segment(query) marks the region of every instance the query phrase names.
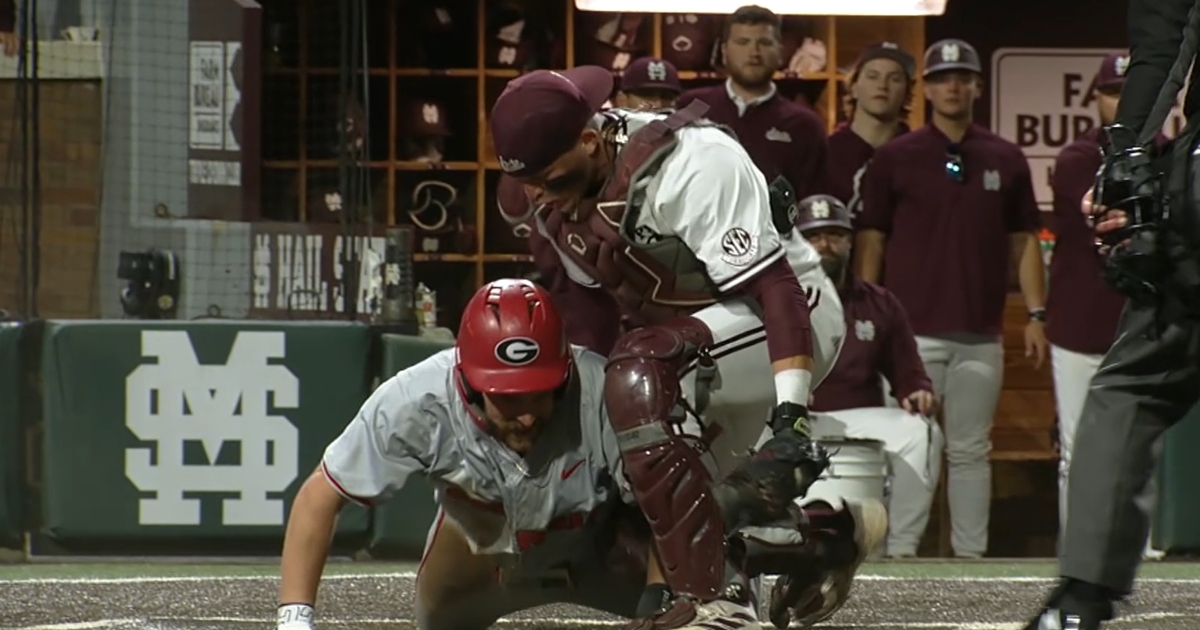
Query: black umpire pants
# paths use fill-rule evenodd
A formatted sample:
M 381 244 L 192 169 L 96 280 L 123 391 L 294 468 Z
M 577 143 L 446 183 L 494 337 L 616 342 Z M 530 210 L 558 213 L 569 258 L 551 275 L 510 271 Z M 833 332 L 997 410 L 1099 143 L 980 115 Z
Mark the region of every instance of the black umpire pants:
M 1060 575 L 1107 587 L 1123 596 L 1131 592 L 1149 530 L 1152 506 L 1153 480 L 1161 450 L 1159 438 L 1200 400 L 1200 321 L 1159 327 L 1153 310 L 1127 305 L 1120 322 L 1117 338 L 1092 381 L 1078 427 L 1068 483 L 1067 526 L 1060 545 Z

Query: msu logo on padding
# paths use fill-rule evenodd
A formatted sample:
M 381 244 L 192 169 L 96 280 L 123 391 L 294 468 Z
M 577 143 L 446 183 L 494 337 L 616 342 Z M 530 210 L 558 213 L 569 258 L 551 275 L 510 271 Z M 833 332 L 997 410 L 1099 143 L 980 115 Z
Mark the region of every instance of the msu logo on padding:
M 156 448 L 141 447 L 126 449 L 126 476 L 139 490 L 156 496 L 139 499 L 138 522 L 143 525 L 201 525 L 201 503 L 199 498 L 185 498 L 184 493 L 217 493 L 238 495 L 222 500 L 222 525 L 284 525 L 284 500 L 268 496 L 285 491 L 298 475 L 298 429 L 284 416 L 271 414 L 271 409 L 298 408 L 299 380 L 285 365 L 270 364 L 267 360 L 285 358 L 285 332 L 238 332 L 225 365 L 200 365 L 186 331 L 144 330 L 141 334 L 141 355 L 158 359 L 156 363 L 139 365 L 126 377 L 126 426 L 140 441 L 156 443 Z M 214 465 L 227 443 L 240 445 L 240 464 Z M 202 450 L 205 457 L 202 463 L 186 462 L 184 455 L 188 442 Z

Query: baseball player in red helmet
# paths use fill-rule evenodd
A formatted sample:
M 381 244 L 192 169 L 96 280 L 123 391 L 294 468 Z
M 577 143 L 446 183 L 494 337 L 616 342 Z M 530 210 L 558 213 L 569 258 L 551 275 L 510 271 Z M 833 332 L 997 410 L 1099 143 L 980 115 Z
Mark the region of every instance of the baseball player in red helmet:
M 653 530 L 657 558 L 651 561 L 645 601 L 658 603 L 638 610 L 643 622 L 666 628 L 698 628 L 713 622 L 738 630 L 760 626 L 746 577 L 730 560 L 725 538 L 745 524 L 759 525 L 784 515 L 829 463 L 826 453 L 809 438 L 807 402 L 812 391 L 835 361 L 845 329 L 839 298 L 816 253 L 794 228 L 794 205 L 783 188 L 772 188 L 730 132 L 704 119 L 707 105 L 700 101 L 670 113 L 600 108 L 613 89 L 613 75 L 602 67 L 582 66 L 563 71 L 537 71 L 511 81 L 491 110 L 490 126 L 502 170 L 532 190 L 536 228 L 553 244 L 570 278 L 586 286 L 601 286 L 616 298 L 629 330 L 609 353 L 604 399 L 621 446 L 625 475 Z M 855 502 L 818 529 L 835 530 L 848 545 L 871 545 L 881 538 L 887 516 L 879 502 Z M 828 569 L 853 575 L 860 556 L 852 552 Z M 773 435 L 749 458 L 768 417 Z
M 321 463 L 301 488 L 291 510 L 283 549 L 277 626 L 282 630 L 309 630 L 314 627 L 314 603 L 337 514 L 348 502 L 372 506 L 401 489 L 412 475 L 424 475 L 433 483 L 439 508 L 417 573 L 416 606 L 418 630 L 485 630 L 503 615 L 545 604 L 572 603 L 631 618 L 643 592 L 650 532 L 623 481 L 619 443 L 604 411 L 604 358 L 565 340 L 564 323 L 544 290 L 528 280 L 498 280 L 480 288 L 465 308 L 455 346 L 396 374 L 373 393 L 341 435 L 327 447 Z M 794 520 L 790 538 L 763 539 L 757 532 L 739 533 L 731 540 L 741 567 L 753 576 L 763 573 L 781 552 L 811 557 L 811 549 L 828 541 L 802 539 Z

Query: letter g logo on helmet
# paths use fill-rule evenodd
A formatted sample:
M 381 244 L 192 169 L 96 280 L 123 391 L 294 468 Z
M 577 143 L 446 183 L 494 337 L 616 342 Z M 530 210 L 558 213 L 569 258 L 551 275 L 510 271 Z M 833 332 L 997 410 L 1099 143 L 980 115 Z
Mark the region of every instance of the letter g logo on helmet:
M 497 359 L 506 364 L 516 366 L 520 366 L 529 364 L 536 360 L 540 352 L 540 348 L 537 342 L 532 339 L 524 337 L 512 337 L 502 341 L 495 346 L 495 355 Z

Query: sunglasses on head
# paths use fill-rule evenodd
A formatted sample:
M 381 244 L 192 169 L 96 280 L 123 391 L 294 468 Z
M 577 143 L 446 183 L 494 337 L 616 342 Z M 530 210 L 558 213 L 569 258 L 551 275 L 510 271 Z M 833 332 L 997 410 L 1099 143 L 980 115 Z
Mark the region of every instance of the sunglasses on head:
M 965 180 L 965 172 L 963 158 L 959 144 L 950 144 L 947 149 L 945 168 L 945 172 L 949 179 L 957 183 L 963 183 Z

